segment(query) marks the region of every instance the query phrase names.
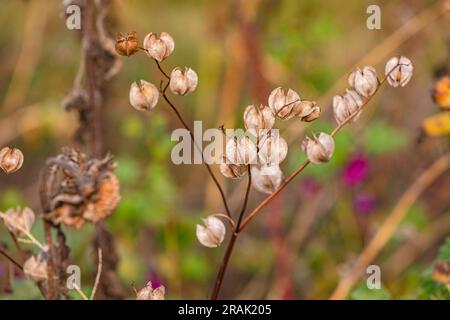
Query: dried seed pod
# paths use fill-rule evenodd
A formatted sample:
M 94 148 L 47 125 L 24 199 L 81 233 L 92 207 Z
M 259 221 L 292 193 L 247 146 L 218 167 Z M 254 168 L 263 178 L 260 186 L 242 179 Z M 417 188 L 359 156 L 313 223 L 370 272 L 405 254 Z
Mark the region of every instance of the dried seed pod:
M 351 121 L 356 122 L 362 112 L 360 111 L 354 116 L 355 112 L 363 106 L 364 102 L 363 98 L 359 95 L 356 91 L 347 89 L 345 94 L 341 96 L 337 95 L 333 97 L 333 110 L 335 119 L 339 125 L 352 115 L 354 115 L 353 117 Z
M 154 288 L 152 287 L 152 283 L 149 281 L 144 288 L 143 288 L 137 292 L 136 300 L 165 300 L 165 287 L 161 285 L 160 287 Z
M 32 256 L 26 260 L 23 266 L 23 269 L 24 273 L 28 278 L 37 283 L 47 280 L 47 263 L 42 254 L 40 254 L 36 257 L 37 256 Z
M 130 56 L 137 52 L 140 49 L 138 40 L 136 32 L 132 32 L 125 34 L 119 33 L 117 34 L 115 48 L 116 52 L 120 55 L 126 56 Z
M 212 215 L 203 220 L 203 225 L 197 224 L 196 229 L 196 235 L 199 242 L 204 246 L 213 248 L 219 246 L 223 241 L 225 237 L 226 231 L 225 225 L 220 219 Z
M 44 219 L 55 225 L 63 224 L 79 229 L 86 223 L 94 223 L 104 219 L 113 213 L 120 200 L 120 186 L 118 178 L 113 171 L 116 166 L 110 155 L 100 159 L 87 159 L 86 155 L 74 149 L 65 148 L 62 154 L 47 160 L 41 175 L 41 205 L 44 211 Z
M 283 181 L 284 177 L 283 173 L 278 165 L 272 166 L 262 166 L 252 165 L 251 168 L 252 186 L 258 191 L 263 193 L 270 194 L 276 191 L 280 186 Z
M 162 32 L 160 36 L 155 33 L 151 32 L 151 33 L 147 34 L 143 42 L 143 46 L 149 56 L 156 60 L 160 62 L 162 61 L 172 54 L 173 50 L 174 52 L 175 44 L 173 39 L 167 32 Z
M 399 85 L 403 87 L 409 82 L 412 77 L 413 71 L 413 66 L 410 60 L 403 56 L 398 57 L 394 57 L 389 60 L 386 64 L 385 69 L 385 75 L 387 76 L 387 80 L 390 85 L 394 87 L 398 87 Z
M 22 167 L 24 160 L 24 156 L 22 152 L 18 149 L 16 148 L 5 147 L 0 150 L 0 167 L 4 172 L 8 174 L 13 173 L 17 171 Z
M 198 82 L 198 77 L 195 71 L 190 68 L 185 67 L 184 73 L 180 68 L 176 67 L 178 68 L 173 69 L 171 73 L 169 86 L 172 92 L 175 94 L 183 96 L 195 90 L 197 86 Z
M 120 184 L 118 179 L 116 175 L 112 172 L 105 172 L 99 184 L 97 189 L 97 193 L 96 197 L 91 200 L 86 206 L 83 216 L 85 220 L 95 223 L 106 218 L 106 217 L 110 215 L 120 202 Z
M 226 157 L 229 163 L 236 165 L 243 165 L 254 164 L 257 159 L 257 148 L 254 142 L 248 136 L 244 136 L 239 139 L 237 138 L 230 139 L 227 143 L 226 148 Z
M 268 100 L 268 104 L 274 115 L 279 118 L 283 120 L 287 120 L 297 115 L 299 115 L 301 110 L 299 110 L 300 104 L 300 97 L 297 92 L 293 91 L 292 89 L 288 89 L 287 94 L 284 89 L 279 87 L 272 91 L 270 95 Z
M 262 130 L 266 129 L 267 130 L 271 130 L 275 122 L 275 118 L 271 110 L 268 106 L 261 105 L 258 107 L 253 105 L 249 105 L 245 110 L 243 115 L 244 123 L 246 129 Z
M 4 213 L 0 212 L 0 217 L 3 218 L 5 225 L 9 231 L 13 233 L 17 237 L 21 237 L 30 232 L 35 220 L 35 216 L 34 211 L 27 207 L 25 207 L 22 211 L 20 207 L 15 208 L 17 209 L 10 208 Z
M 272 166 L 277 165 L 283 161 L 286 158 L 288 150 L 288 146 L 285 140 L 278 134 L 276 134 L 272 131 L 265 135 L 261 138 L 258 144 L 258 159 L 260 165 L 268 166 Z
M 302 148 L 310 162 L 315 164 L 319 164 L 327 162 L 330 160 L 333 154 L 335 146 L 334 142 L 333 137 L 325 133 L 320 133 L 318 137 L 311 138 L 307 137 L 305 139 L 302 143 Z
M 321 111 L 321 107 L 317 106 L 315 101 L 303 100 L 302 100 L 298 106 L 299 114 L 300 115 L 298 115 L 301 120 L 302 121 L 306 122 L 310 122 L 315 120 L 320 117 Z
M 236 165 L 231 163 L 227 163 L 225 157 L 220 165 L 220 170 L 223 175 L 228 178 L 236 179 L 241 177 L 245 175 L 247 172 L 247 166 L 245 165 Z
M 139 85 L 135 82 L 132 83 L 130 90 L 129 96 L 130 104 L 136 109 L 140 111 L 148 111 L 152 109 L 157 105 L 159 97 L 159 92 L 157 88 L 153 84 L 148 82 L 144 80 L 141 80 Z
M 349 75 L 348 81 L 349 85 L 355 89 L 361 96 L 368 97 L 374 94 L 377 89 L 379 83 L 378 80 L 376 70 L 371 66 L 365 66 L 362 70 L 358 68 Z

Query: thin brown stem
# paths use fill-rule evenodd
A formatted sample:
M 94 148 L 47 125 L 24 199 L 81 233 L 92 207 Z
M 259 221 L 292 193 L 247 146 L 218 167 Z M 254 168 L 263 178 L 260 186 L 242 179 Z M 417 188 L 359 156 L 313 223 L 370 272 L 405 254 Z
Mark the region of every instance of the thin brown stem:
M 236 227 L 238 228 L 235 230 L 239 231 L 239 228 L 246 210 L 247 209 L 248 201 L 250 193 L 252 178 L 251 173 L 250 166 L 249 164 L 247 168 L 248 176 L 248 181 L 245 195 L 243 204 L 239 217 Z
M 26 255 L 22 248 L 21 247 L 19 242 L 17 238 L 14 234 L 14 233 L 8 230 L 9 233 L 16 247 L 16 248 L 20 255 L 22 261 L 25 261 L 26 257 Z
M 159 70 L 168 80 L 170 80 L 170 76 L 163 70 L 159 62 L 159 60 L 158 62 L 155 58 L 154 60 Z
M 18 262 L 5 251 L 4 250 L 0 248 L 0 254 L 2 255 L 12 263 L 20 270 L 23 271 L 23 269 L 22 265 Z
M 264 199 L 246 218 L 242 223 L 240 227 L 239 232 L 240 232 L 245 229 L 246 226 L 259 214 L 261 210 L 277 196 L 295 177 L 310 163 L 309 160 L 305 160 L 291 175 L 287 177 L 276 191 Z
M 48 300 L 52 300 L 56 298 L 56 294 L 55 275 L 55 268 L 54 263 L 53 248 L 51 230 L 51 225 L 46 221 L 44 221 L 44 234 L 45 232 L 46 243 L 48 247 L 49 259 L 48 257 L 47 272 L 48 283 L 47 290 L 47 298 Z
M 202 162 L 205 166 L 209 174 L 217 188 L 221 196 L 224 207 L 227 215 L 232 219 L 231 212 L 228 205 L 224 191 L 209 165 L 204 161 L 204 157 L 203 153 L 201 149 L 197 143 L 191 130 L 189 126 L 184 119 L 181 114 L 175 106 L 170 100 L 166 94 L 166 91 L 169 85 L 170 81 L 170 77 L 163 69 L 158 61 L 155 58 L 154 60 L 159 70 L 168 80 L 167 84 L 165 85 L 163 89 L 160 89 L 163 98 L 173 111 L 186 130 L 188 130 L 190 137 L 196 148 L 198 152 L 200 152 L 202 158 Z
M 202 162 L 205 166 L 208 172 L 215 184 L 220 193 L 227 215 L 231 218 L 231 212 L 228 205 L 225 194 L 219 182 L 213 172 L 210 166 L 204 160 L 203 152 L 197 143 L 191 130 L 187 123 L 185 121 L 180 113 L 173 103 L 172 103 L 163 90 L 162 95 L 163 98 L 173 111 L 183 126 L 189 133 L 192 141 L 198 152 L 200 152 L 202 158 Z
M 233 233 L 228 244 L 225 254 L 223 258 L 217 275 L 215 281 L 215 283 L 211 297 L 211 300 L 217 300 L 221 287 L 223 280 L 230 258 L 233 251 L 236 240 L 239 233 L 239 228 L 246 210 L 248 202 L 251 186 L 251 177 L 250 164 L 247 169 L 248 173 L 248 182 L 244 200 L 242 208 L 236 225 Z
M 84 300 L 89 300 L 85 294 L 81 289 L 76 283 L 72 284 L 74 285 L 74 289 L 78 292 L 83 299 Z
M 103 263 L 102 252 L 101 248 L 98 248 L 98 265 L 97 272 L 93 289 L 90 296 L 90 300 L 93 300 L 95 296 L 100 280 L 101 276 Z
M 87 76 L 88 94 L 89 104 L 91 108 L 92 116 L 91 130 L 92 156 L 95 157 L 100 157 L 102 152 L 102 138 L 101 134 L 102 130 L 101 125 L 101 113 L 100 106 L 96 100 L 96 91 L 97 83 L 96 85 L 95 62 L 91 50 L 94 34 L 94 27 L 93 23 L 94 15 L 93 1 L 86 1 L 85 33 L 84 35 L 85 39 L 84 47 L 85 53 L 85 68 Z

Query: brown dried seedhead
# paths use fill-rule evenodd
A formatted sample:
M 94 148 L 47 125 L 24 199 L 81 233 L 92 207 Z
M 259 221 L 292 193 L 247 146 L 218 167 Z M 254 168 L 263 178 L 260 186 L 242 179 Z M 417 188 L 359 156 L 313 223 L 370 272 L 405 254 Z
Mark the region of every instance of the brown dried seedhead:
M 62 223 L 79 229 L 87 222 L 94 223 L 105 218 L 111 214 L 120 201 L 120 187 L 118 179 L 113 171 L 115 166 L 110 155 L 102 159 L 87 159 L 86 155 L 75 149 L 69 148 L 64 148 L 62 154 L 47 160 L 46 165 L 41 173 L 41 202 L 44 213 L 44 218 L 55 225 Z
M 438 261 L 433 268 L 432 276 L 435 281 L 440 282 L 446 284 L 450 286 L 450 261 Z
M 120 32 L 117 34 L 115 48 L 117 53 L 124 56 L 130 56 L 137 52 L 140 48 L 138 39 L 137 38 L 137 34 L 136 32 L 132 32 L 124 34 Z

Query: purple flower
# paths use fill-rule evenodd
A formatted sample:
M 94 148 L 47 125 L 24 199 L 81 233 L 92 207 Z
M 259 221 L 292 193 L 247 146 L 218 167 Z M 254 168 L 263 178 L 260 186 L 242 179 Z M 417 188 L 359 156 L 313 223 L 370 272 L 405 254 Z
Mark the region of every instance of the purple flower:
M 356 213 L 359 214 L 366 215 L 372 212 L 376 207 L 376 202 L 374 198 L 371 194 L 365 193 L 361 193 L 356 195 L 353 199 L 353 207 Z
M 348 187 L 352 187 L 356 186 L 364 181 L 367 177 L 369 173 L 369 162 L 366 156 L 362 153 L 358 153 L 350 158 L 344 168 L 343 172 L 342 177 L 344 184 L 348 186 Z
M 319 191 L 320 187 L 317 181 L 312 177 L 304 177 L 300 182 L 300 191 L 302 196 L 308 197 L 313 196 Z
M 153 289 L 154 288 L 156 288 L 162 285 L 163 285 L 163 279 L 154 271 L 150 269 L 147 276 L 148 280 L 146 281 L 151 281 Z

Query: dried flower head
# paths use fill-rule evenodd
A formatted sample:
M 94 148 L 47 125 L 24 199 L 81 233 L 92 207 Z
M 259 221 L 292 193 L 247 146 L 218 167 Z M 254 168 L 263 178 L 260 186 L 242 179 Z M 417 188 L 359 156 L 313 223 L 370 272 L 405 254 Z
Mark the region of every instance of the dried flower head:
M 266 129 L 268 130 L 272 128 L 275 122 L 275 118 L 271 110 L 268 106 L 260 105 L 259 107 L 254 105 L 249 105 L 245 110 L 243 115 L 244 123 L 246 129 L 262 130 Z
M 437 261 L 433 268 L 432 276 L 435 281 L 446 284 L 450 286 L 450 261 Z
M 4 213 L 0 212 L 0 216 L 4 221 L 5 225 L 9 231 L 13 233 L 16 237 L 20 237 L 25 235 L 25 233 L 30 233 L 33 223 L 34 225 L 35 217 L 34 211 L 27 207 L 22 210 L 19 206 L 15 209 L 11 208 Z
M 288 150 L 288 146 L 285 140 L 278 134 L 275 134 L 272 130 L 266 134 L 267 135 L 262 136 L 258 144 L 258 159 L 260 165 L 271 166 L 277 165 L 283 161 L 286 158 Z
M 404 86 L 409 82 L 412 76 L 413 72 L 413 66 L 410 60 L 403 56 L 398 57 L 394 57 L 389 60 L 386 64 L 385 69 L 385 74 L 387 78 L 388 83 L 393 87 Z
M 60 156 L 47 160 L 46 165 L 41 174 L 41 201 L 44 212 L 44 218 L 56 225 L 61 223 L 79 228 L 87 222 L 94 223 L 104 219 L 111 214 L 118 204 L 120 200 L 120 185 L 117 177 L 113 172 L 115 165 L 109 155 L 102 159 L 93 159 L 87 160 L 85 155 L 74 149 L 65 148 Z
M 165 300 L 165 287 L 163 286 L 162 285 L 156 288 L 153 288 L 152 285 L 151 281 L 149 281 L 144 288 L 143 288 L 137 292 L 136 300 Z
M 151 32 L 151 33 L 147 34 L 143 42 L 143 46 L 149 56 L 156 60 L 160 62 L 162 61 L 172 54 L 173 50 L 174 52 L 175 44 L 173 39 L 167 32 L 162 32 L 160 36 L 155 33 Z
M 23 153 L 18 149 L 16 148 L 5 147 L 0 150 L 0 167 L 4 172 L 8 174 L 13 173 L 17 171 L 22 167 L 24 159 Z
M 335 119 L 339 124 L 343 122 L 348 118 L 353 115 L 353 117 L 351 121 L 355 122 L 359 117 L 362 111 L 356 112 L 364 105 L 364 100 L 356 91 L 347 89 L 345 94 L 341 96 L 337 95 L 333 97 L 333 110 Z
M 310 162 L 315 164 L 319 164 L 327 162 L 330 160 L 333 154 L 335 146 L 334 142 L 333 137 L 325 133 L 320 133 L 318 137 L 314 137 L 312 138 L 306 137 L 302 144 L 302 148 Z
M 127 56 L 133 55 L 135 53 L 140 49 L 138 40 L 136 32 L 131 32 L 124 35 L 124 34 L 119 32 L 117 35 L 116 40 L 115 48 L 116 52 L 120 55 Z
M 362 70 L 358 68 L 349 75 L 348 81 L 349 85 L 355 89 L 361 96 L 368 97 L 374 94 L 377 89 L 379 83 L 378 80 L 376 70 L 371 66 L 365 66 Z
M 147 111 L 153 109 L 157 105 L 159 97 L 159 92 L 157 88 L 153 84 L 148 82 L 144 80 L 141 80 L 139 85 L 135 82 L 132 83 L 130 90 L 129 96 L 130 104 L 136 109 L 140 111 Z
M 251 167 L 252 186 L 258 191 L 264 193 L 270 194 L 276 191 L 280 186 L 283 181 L 284 177 L 283 173 L 278 165 L 272 166 L 261 166 L 255 165 Z
M 226 157 L 227 163 L 238 165 L 246 165 L 255 163 L 257 158 L 257 148 L 255 144 L 249 136 L 244 136 L 239 139 L 235 137 L 227 142 L 226 149 Z
M 204 246 L 212 248 L 220 245 L 223 241 L 226 233 L 226 229 L 224 223 L 218 218 L 210 214 L 206 219 L 203 219 L 203 225 L 197 224 L 196 229 L 196 235 L 199 242 Z
M 190 68 L 185 67 L 184 71 L 177 67 L 177 68 L 173 69 L 171 73 L 170 80 L 170 84 L 169 84 L 171 91 L 175 94 L 183 96 L 195 90 L 197 86 L 198 82 L 198 77 L 195 71 Z
M 26 260 L 23 266 L 23 270 L 25 275 L 34 282 L 39 283 L 47 280 L 47 262 L 44 258 L 44 254 L 42 253 L 37 256 L 32 256 Z
M 434 85 L 432 96 L 433 100 L 441 109 L 446 110 L 450 110 L 450 77 L 449 75 L 445 75 L 437 80 L 435 86 Z
M 268 104 L 274 115 L 283 120 L 288 120 L 295 116 L 301 114 L 299 109 L 300 105 L 300 97 L 297 92 L 291 89 L 288 89 L 287 94 L 284 89 L 279 87 L 272 91 L 268 99 Z
M 227 161 L 225 157 L 223 157 L 223 159 L 220 165 L 220 170 L 223 175 L 228 178 L 236 179 L 241 177 L 245 175 L 247 172 L 247 166 L 245 165 L 236 165 L 231 163 L 227 163 Z
M 321 107 L 317 106 L 315 101 L 303 100 L 302 100 L 298 106 L 299 113 L 298 115 L 301 120 L 302 121 L 307 122 L 311 122 L 319 118 L 321 113 Z

